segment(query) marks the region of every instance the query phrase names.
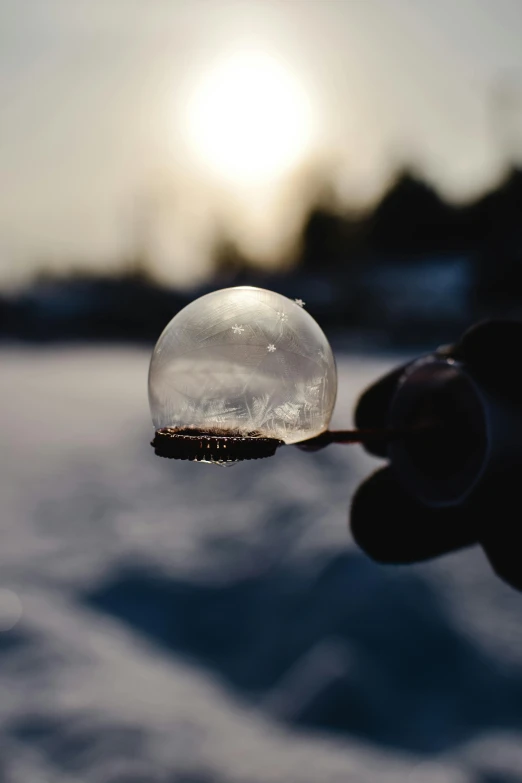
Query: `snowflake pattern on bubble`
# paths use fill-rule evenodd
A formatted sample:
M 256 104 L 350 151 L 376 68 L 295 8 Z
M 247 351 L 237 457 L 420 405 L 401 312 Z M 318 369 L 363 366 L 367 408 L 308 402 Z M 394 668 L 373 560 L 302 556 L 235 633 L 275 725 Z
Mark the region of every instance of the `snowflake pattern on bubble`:
M 152 356 L 149 374 L 149 399 L 155 429 L 166 427 L 275 438 L 288 443 L 295 443 L 319 434 L 328 428 L 336 398 L 337 380 L 335 361 L 328 340 L 317 323 L 299 304 L 275 292 L 246 286 L 219 290 L 200 297 L 178 313 L 161 334 Z

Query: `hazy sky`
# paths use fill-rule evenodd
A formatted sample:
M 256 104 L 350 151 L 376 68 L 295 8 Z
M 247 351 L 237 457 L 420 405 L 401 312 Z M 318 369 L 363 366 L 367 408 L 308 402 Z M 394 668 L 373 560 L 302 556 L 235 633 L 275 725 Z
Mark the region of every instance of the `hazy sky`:
M 507 156 L 522 153 L 516 132 L 522 130 L 522 0 L 58 0 L 0 0 L 0 281 L 19 280 L 40 264 L 110 266 L 140 237 L 148 244 L 158 273 L 166 280 L 184 282 L 205 273 L 209 243 L 222 225 L 250 252 L 262 259 L 275 255 L 292 237 L 306 203 L 305 171 L 328 170 L 342 200 L 364 204 L 375 198 L 398 166 L 407 163 L 421 169 L 449 197 L 462 200 L 491 185 L 501 175 Z M 278 69 L 254 88 L 270 121 L 262 138 L 267 138 L 266 177 L 257 177 L 266 157 L 260 157 L 254 173 L 244 171 L 250 148 L 240 150 L 242 129 L 256 113 L 250 94 L 236 106 L 242 57 L 251 53 L 276 63 Z M 214 88 L 226 62 L 238 54 L 231 80 Z M 224 120 L 215 105 L 227 106 Z M 191 122 L 197 109 L 199 126 Z

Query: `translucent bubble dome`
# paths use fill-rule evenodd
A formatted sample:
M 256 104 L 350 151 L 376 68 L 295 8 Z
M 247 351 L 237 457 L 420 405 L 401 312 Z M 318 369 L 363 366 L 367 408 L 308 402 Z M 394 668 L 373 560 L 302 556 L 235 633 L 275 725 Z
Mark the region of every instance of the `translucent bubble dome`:
M 172 319 L 159 338 L 152 356 L 149 374 L 149 400 L 155 428 L 191 429 L 219 434 L 239 434 L 243 436 L 273 438 L 291 444 L 316 436 L 328 428 L 336 397 L 337 381 L 335 362 L 328 340 L 315 320 L 303 309 L 302 304 L 270 291 L 252 287 L 235 287 L 209 293 L 189 304 Z

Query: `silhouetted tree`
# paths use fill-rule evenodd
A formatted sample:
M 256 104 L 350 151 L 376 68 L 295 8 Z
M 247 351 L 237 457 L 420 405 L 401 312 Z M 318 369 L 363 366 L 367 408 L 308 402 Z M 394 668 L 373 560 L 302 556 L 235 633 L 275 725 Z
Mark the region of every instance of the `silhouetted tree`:
M 406 173 L 397 180 L 395 184 L 385 195 L 371 217 L 368 234 L 369 245 L 374 254 L 389 255 L 414 256 L 437 253 L 455 252 L 467 246 L 471 240 L 470 234 L 463 211 L 443 201 L 434 189 L 424 182 Z
M 480 200 L 473 208 L 476 214 L 475 226 L 482 240 L 478 257 L 476 293 L 479 304 L 501 307 L 505 306 L 522 308 L 522 170 L 514 169 L 500 187 Z

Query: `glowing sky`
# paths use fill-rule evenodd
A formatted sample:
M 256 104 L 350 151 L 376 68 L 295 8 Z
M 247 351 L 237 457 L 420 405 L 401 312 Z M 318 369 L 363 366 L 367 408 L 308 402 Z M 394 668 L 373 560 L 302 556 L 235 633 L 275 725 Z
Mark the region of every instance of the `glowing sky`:
M 520 156 L 522 123 L 522 2 L 516 0 L 164 0 L 0 0 L 0 281 L 19 280 L 41 263 L 62 267 L 72 262 L 103 268 L 115 263 L 137 239 L 149 247 L 157 272 L 166 280 L 185 283 L 206 273 L 209 244 L 221 225 L 260 261 L 275 256 L 293 236 L 306 203 L 305 170 L 329 170 L 344 201 L 367 204 L 378 195 L 396 168 L 406 162 L 422 170 L 449 198 L 465 199 L 495 183 L 508 157 Z M 250 165 L 248 147 L 226 119 L 217 123 L 214 97 L 199 105 L 199 125 L 191 123 L 190 106 L 237 52 L 274 61 L 280 75 L 273 83 L 293 83 L 290 92 L 281 91 L 265 110 L 281 118 L 281 135 L 273 123 L 266 126 L 273 151 Z M 231 114 L 238 73 L 217 92 Z M 274 93 L 261 77 L 257 94 Z M 247 127 L 255 104 L 238 118 Z M 216 135 L 204 129 L 216 121 Z M 202 132 L 199 149 L 192 142 Z M 302 168 L 292 179 L 292 167 Z

